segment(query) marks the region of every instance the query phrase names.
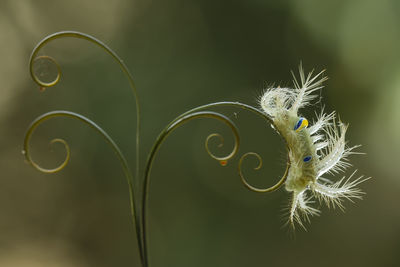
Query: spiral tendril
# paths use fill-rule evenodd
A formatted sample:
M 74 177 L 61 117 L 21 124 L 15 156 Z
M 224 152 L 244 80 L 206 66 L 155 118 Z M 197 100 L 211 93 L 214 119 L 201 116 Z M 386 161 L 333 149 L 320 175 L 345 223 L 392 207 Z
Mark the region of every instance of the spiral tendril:
M 260 155 L 254 152 L 248 152 L 241 156 L 238 166 L 238 171 L 242 182 L 247 188 L 255 192 L 262 193 L 271 192 L 276 190 L 280 188 L 281 185 L 286 181 L 290 165 L 289 160 L 284 174 L 280 180 L 274 185 L 270 187 L 266 188 L 258 188 L 254 186 L 247 182 L 247 181 L 243 174 L 242 169 L 242 165 L 245 158 L 251 156 L 255 157 L 258 161 L 258 165 L 253 170 L 257 170 L 261 169 L 262 165 L 262 159 Z
M 156 155 L 161 145 L 169 135 L 172 132 L 180 126 L 194 119 L 199 118 L 209 118 L 216 119 L 228 125 L 232 132 L 234 136 L 234 146 L 230 154 L 222 158 L 216 157 L 211 153 L 207 150 L 208 153 L 214 158 L 218 160 L 222 159 L 226 160 L 230 159 L 236 155 L 239 147 L 240 141 L 239 133 L 237 128 L 233 122 L 229 118 L 222 114 L 210 111 L 199 111 L 197 112 L 187 113 L 183 116 L 181 115 L 176 118 L 169 124 L 164 129 L 158 137 L 155 142 L 149 154 L 145 169 L 145 173 L 143 187 L 142 210 L 141 208 L 142 216 L 142 236 L 144 252 L 145 266 L 148 265 L 146 233 L 146 221 L 148 190 L 149 192 L 150 175 L 151 169 Z M 220 136 L 221 139 L 223 137 L 218 134 L 212 134 L 207 137 L 206 141 L 206 145 L 209 139 L 215 136 Z
M 251 112 L 266 120 L 268 124 L 273 126 L 273 127 L 278 133 L 281 137 L 286 146 L 288 152 L 289 148 L 287 142 L 283 137 L 283 135 L 279 132 L 278 127 L 275 127 L 274 123 L 272 118 L 267 115 L 267 114 L 252 106 L 238 102 L 233 102 L 225 101 L 223 102 L 217 102 L 204 105 L 194 108 L 180 115 L 177 119 L 182 118 L 192 113 L 197 112 L 200 110 L 219 107 L 222 106 L 231 106 L 240 108 Z M 262 189 L 251 186 L 246 180 L 241 170 L 241 165 L 245 157 L 252 155 L 259 159 L 260 164 L 262 164 L 261 158 L 258 154 L 253 152 L 249 152 L 242 156 L 239 162 L 239 174 L 245 186 L 251 190 L 257 192 L 265 193 L 274 191 L 280 188 L 286 180 L 288 172 L 290 165 L 290 159 L 288 155 L 287 160 L 287 166 L 284 174 L 280 180 L 274 185 L 268 188 Z M 206 149 L 211 157 L 218 160 L 209 150 L 206 143 Z M 227 164 L 227 159 L 223 159 L 220 162 L 223 167 Z M 207 142 L 216 135 L 210 135 L 206 141 Z M 261 168 L 261 165 L 258 167 Z
M 33 160 L 30 154 L 28 149 L 24 145 L 24 150 L 22 150 L 22 153 L 25 157 L 26 161 L 30 164 L 37 170 L 44 173 L 55 173 L 62 170 L 63 169 L 67 166 L 70 158 L 70 149 L 68 144 L 65 140 L 58 138 L 54 138 L 56 139 L 51 140 L 49 144 L 51 145 L 55 143 L 62 143 L 66 152 L 66 155 L 62 163 L 57 166 L 57 167 L 50 169 L 49 169 L 42 167 Z
M 29 66 L 29 70 L 31 77 L 35 83 L 39 85 L 41 91 L 45 90 L 48 87 L 54 86 L 59 82 L 62 72 L 60 67 L 56 60 L 48 56 L 38 56 L 39 51 L 45 46 L 49 43 L 57 39 L 69 37 L 86 40 L 93 44 L 94 44 L 101 48 L 115 60 L 127 78 L 132 91 L 135 98 L 136 106 L 136 176 L 136 180 L 131 182 L 136 183 L 136 187 L 139 187 L 139 183 L 138 179 L 140 171 L 139 172 L 140 153 L 139 144 L 140 136 L 139 138 L 140 128 L 140 109 L 138 96 L 135 84 L 134 83 L 132 75 L 126 65 L 120 57 L 109 47 L 104 43 L 96 38 L 90 35 L 75 31 L 60 31 L 47 36 L 40 41 L 33 50 L 30 57 Z M 35 73 L 34 68 L 34 64 L 40 59 L 48 59 L 56 65 L 57 69 L 57 77 L 53 81 L 49 82 L 45 82 L 41 80 Z
M 209 141 L 214 138 L 218 138 L 220 141 L 219 145 L 217 146 L 221 148 L 224 144 L 224 139 L 222 135 L 218 133 L 212 133 L 214 134 L 210 134 L 206 139 L 205 144 L 205 148 L 210 157 L 218 161 L 223 165 L 226 165 L 227 161 L 233 157 L 236 152 L 236 151 L 233 150 L 231 153 L 225 156 L 217 156 L 211 152 L 211 151 L 209 148 Z
M 141 245 L 142 243 L 140 239 L 140 213 L 133 211 L 140 208 L 134 204 L 139 202 L 137 199 L 136 203 L 133 198 L 136 196 L 140 198 L 141 192 L 138 190 L 134 196 L 134 190 L 141 187 L 139 178 L 140 172 L 139 166 L 140 158 L 140 141 L 140 109 L 138 96 L 136 87 L 134 82 L 133 77 L 128 68 L 121 58 L 109 47 L 101 41 L 90 35 L 75 31 L 61 31 L 47 36 L 40 41 L 33 50 L 30 57 L 29 66 L 29 70 L 31 77 L 36 84 L 39 85 L 41 91 L 44 91 L 48 87 L 54 86 L 59 82 L 62 72 L 58 63 L 52 58 L 48 56 L 38 56 L 39 51 L 51 41 L 62 38 L 69 37 L 86 40 L 102 49 L 114 59 L 124 74 L 127 78 L 135 99 L 136 107 L 136 162 L 135 175 L 136 179 L 134 179 L 121 152 L 114 142 L 104 131 L 91 121 L 87 120 L 81 115 L 69 113 L 67 116 L 75 117 L 91 126 L 101 134 L 113 148 L 122 164 L 126 178 L 127 176 L 131 200 L 131 204 L 132 218 L 136 227 L 136 233 L 138 237 L 138 241 L 141 259 L 142 264 L 144 262 Z M 34 67 L 35 62 L 41 59 L 48 59 L 57 66 L 57 76 L 52 82 L 44 82 L 35 74 Z M 39 170 L 44 170 L 31 159 L 28 150 L 28 143 L 31 133 L 37 125 L 35 124 L 39 118 L 43 119 L 45 115 L 51 116 L 56 114 L 47 113 L 38 118 L 31 126 L 29 129 L 25 138 L 24 150 L 23 151 L 28 162 Z M 63 164 L 54 170 L 58 171 L 65 167 Z
M 49 144 L 62 143 L 66 150 L 66 157 L 61 165 L 52 169 L 46 169 L 34 162 L 30 154 L 29 144 L 32 136 L 37 127 L 49 119 L 59 117 L 68 117 L 82 122 L 93 129 L 102 136 L 107 143 L 111 146 L 122 166 L 128 185 L 131 209 L 132 222 L 136 229 L 136 234 L 137 236 L 139 249 L 142 251 L 142 243 L 140 240 L 140 224 L 139 213 L 135 212 L 136 206 L 135 201 L 134 188 L 132 184 L 132 174 L 126 159 L 117 145 L 109 135 L 99 126 L 88 118 L 76 113 L 68 111 L 51 111 L 40 116 L 35 119 L 28 128 L 25 135 L 23 147 L 23 153 L 27 162 L 32 165 L 36 169 L 45 173 L 54 173 L 60 171 L 68 164 L 70 157 L 70 150 L 66 141 L 59 138 L 53 139 Z
M 62 73 L 60 65 L 59 65 L 55 59 L 51 57 L 46 55 L 35 57 L 32 64 L 32 74 L 34 78 L 35 82 L 36 80 L 37 82 L 40 87 L 41 91 L 44 91 L 47 87 L 51 87 L 55 85 L 59 82 Z M 57 74 L 53 81 L 47 82 L 41 81 L 39 77 L 34 73 L 33 69 L 33 65 L 40 60 L 44 60 L 43 59 L 47 60 L 51 62 L 56 66 Z

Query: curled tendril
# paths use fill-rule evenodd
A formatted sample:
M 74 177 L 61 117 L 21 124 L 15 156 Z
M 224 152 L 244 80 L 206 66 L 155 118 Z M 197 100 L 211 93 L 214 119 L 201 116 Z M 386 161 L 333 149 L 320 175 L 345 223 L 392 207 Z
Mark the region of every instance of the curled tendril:
M 131 184 L 131 180 L 132 175 L 126 160 L 121 151 L 114 141 L 102 128 L 95 123 L 89 119 L 79 114 L 73 112 L 67 111 L 52 111 L 41 115 L 34 120 L 28 128 L 25 135 L 23 146 L 23 153 L 27 162 L 35 168 L 40 171 L 48 173 L 53 173 L 62 170 L 68 163 L 70 156 L 70 150 L 68 145 L 66 141 L 62 139 L 58 138 L 52 140 L 49 144 L 58 143 L 62 143 L 66 150 L 66 157 L 61 165 L 53 169 L 46 169 L 40 166 L 34 162 L 30 154 L 29 144 L 32 136 L 37 127 L 46 121 L 52 118 L 61 117 L 68 117 L 80 121 L 89 126 L 101 135 L 112 148 L 116 154 L 123 167 L 123 169 L 128 181 L 128 184 Z
M 210 157 L 218 161 L 223 165 L 226 165 L 227 161 L 233 157 L 236 153 L 237 151 L 235 150 L 231 151 L 231 153 L 225 156 L 217 156 L 213 154 L 209 148 L 209 141 L 214 138 L 218 138 L 220 141 L 220 145 L 219 143 L 218 147 L 222 147 L 224 144 L 224 139 L 222 135 L 218 133 L 215 133 L 211 134 L 206 138 L 205 145 L 206 150 Z
M 262 166 L 262 159 L 260 155 L 254 152 L 248 152 L 241 156 L 238 166 L 238 171 L 241 178 L 241 180 L 246 187 L 251 190 L 255 192 L 263 193 L 270 192 L 277 190 L 286 180 L 288 173 L 289 168 L 290 166 L 290 162 L 288 161 L 285 173 L 284 174 L 280 180 L 274 185 L 270 187 L 264 189 L 255 187 L 248 183 L 242 172 L 242 166 L 243 162 L 246 157 L 252 156 L 256 157 L 258 161 L 258 165 L 253 169 L 255 170 L 259 170 Z
M 60 66 L 55 59 L 49 56 L 43 55 L 41 56 L 35 57 L 32 64 L 32 69 L 31 73 L 32 77 L 40 87 L 41 89 L 42 90 L 43 90 L 48 87 L 51 87 L 57 84 L 59 81 L 61 77 L 61 68 Z M 56 66 L 57 71 L 57 75 L 52 82 L 45 82 L 41 81 L 39 77 L 34 73 L 33 69 L 33 65 L 38 61 L 44 59 L 48 60 L 51 62 Z
M 145 173 L 143 187 L 142 210 L 142 236 L 144 252 L 145 266 L 148 266 L 147 250 L 146 231 L 146 221 L 147 203 L 148 193 L 150 178 L 150 172 L 156 155 L 161 145 L 169 135 L 172 132 L 177 128 L 190 121 L 197 118 L 209 118 L 216 119 L 224 123 L 230 127 L 234 136 L 234 146 L 230 154 L 221 159 L 229 160 L 236 155 L 239 147 L 240 141 L 239 133 L 237 128 L 233 122 L 227 117 L 219 113 L 214 112 L 210 111 L 197 111 L 199 112 L 185 113 L 187 115 L 179 116 L 170 123 L 161 133 L 156 140 L 149 154 L 145 169 Z M 210 138 L 220 134 L 213 134 L 207 137 L 206 143 Z M 218 160 L 222 158 L 214 157 Z
M 138 181 L 139 173 L 139 165 L 140 159 L 139 160 L 140 153 L 139 144 L 140 136 L 139 138 L 140 128 L 140 109 L 138 96 L 135 84 L 134 83 L 132 75 L 126 65 L 120 57 L 109 47 L 104 43 L 96 38 L 90 35 L 83 33 L 75 31 L 62 31 L 49 35 L 40 41 L 33 50 L 30 57 L 29 66 L 29 70 L 31 77 L 35 83 L 39 85 L 39 86 L 42 91 L 49 87 L 56 85 L 59 82 L 62 72 L 60 67 L 56 60 L 48 56 L 38 56 L 39 51 L 45 46 L 49 43 L 57 39 L 66 38 L 66 37 L 73 38 L 82 39 L 96 45 L 102 49 L 114 59 L 117 63 L 127 78 L 132 91 L 135 98 L 136 104 L 136 176 L 136 180 L 131 182 L 136 183 L 136 186 L 139 187 Z M 44 82 L 35 74 L 34 67 L 35 62 L 41 59 L 47 59 L 56 65 L 57 69 L 57 77 L 53 81 L 49 82 Z
M 26 146 L 23 152 L 28 163 L 30 163 L 33 167 L 41 172 L 46 173 L 55 173 L 59 171 L 60 171 L 66 167 L 69 161 L 70 157 L 70 149 L 68 144 L 65 140 L 58 138 L 57 138 L 50 141 L 50 145 L 54 144 L 55 143 L 59 143 L 63 144 L 64 147 L 66 152 L 66 155 L 62 163 L 56 167 L 51 169 L 44 168 L 42 167 L 33 160 Z M 29 141 L 29 136 L 28 138 L 28 143 Z
M 28 128 L 24 138 L 23 151 L 26 161 L 39 171 L 47 173 L 54 173 L 63 169 L 68 163 L 70 156 L 70 150 L 66 141 L 58 138 L 52 140 L 49 144 L 62 143 L 66 150 L 66 157 L 61 165 L 53 169 L 45 169 L 34 162 L 30 154 L 29 144 L 33 133 L 39 125 L 52 118 L 61 117 L 68 117 L 82 122 L 90 127 L 100 134 L 111 147 L 116 154 L 121 164 L 128 184 L 130 200 L 132 220 L 133 223 L 136 227 L 136 232 L 140 251 L 142 251 L 140 239 L 140 226 L 138 214 L 135 210 L 137 209 L 135 202 L 134 190 L 132 183 L 132 174 L 128 164 L 124 156 L 119 148 L 113 140 L 104 130 L 91 120 L 77 113 L 66 111 L 51 111 L 40 116 L 35 119 Z
M 137 97 L 136 88 L 134 84 L 132 76 L 124 62 L 120 58 L 114 51 L 101 41 L 94 37 L 90 35 L 75 31 L 62 31 L 49 35 L 40 41 L 33 50 L 30 57 L 29 66 L 30 74 L 34 82 L 38 84 L 41 87 L 50 87 L 55 85 L 59 81 L 59 77 L 61 75 L 61 69 L 57 62 L 53 58 L 46 56 L 38 56 L 39 51 L 46 45 L 50 42 L 54 40 L 67 37 L 71 37 L 86 40 L 100 47 L 113 57 L 127 76 L 130 84 L 134 93 L 135 97 Z M 51 60 L 57 67 L 59 76 L 52 82 L 48 83 L 41 81 L 39 77 L 35 74 L 34 69 L 34 64 L 38 59 L 42 59 L 45 58 Z
M 197 112 L 200 110 L 218 107 L 223 106 L 229 106 L 238 107 L 245 110 L 249 111 L 259 116 L 268 122 L 268 124 L 273 126 L 274 129 L 278 132 L 285 144 L 288 152 L 289 148 L 287 142 L 283 137 L 283 135 L 279 132 L 278 127 L 275 127 L 273 120 L 267 114 L 252 106 L 238 102 L 230 102 L 226 101 L 224 102 L 220 102 L 212 103 L 200 106 L 192 109 L 180 115 L 177 119 L 184 117 L 192 113 Z M 240 176 L 245 186 L 251 190 L 257 192 L 263 193 L 270 192 L 274 191 L 278 189 L 283 185 L 287 178 L 288 172 L 290 165 L 290 159 L 288 155 L 287 160 L 287 164 L 285 172 L 281 179 L 274 185 L 268 188 L 264 189 L 257 188 L 249 184 L 245 178 L 241 170 L 241 165 L 245 157 L 252 155 L 258 158 L 260 166 L 256 170 L 261 168 L 262 161 L 260 156 L 256 153 L 252 152 L 248 152 L 241 157 L 238 167 Z M 208 153 L 211 157 L 215 159 L 220 160 L 221 158 L 215 157 L 209 150 L 207 146 L 207 142 L 212 138 L 217 136 L 217 134 L 212 134 L 207 138 L 206 143 L 206 148 Z M 225 162 L 223 158 L 220 165 L 226 165 L 226 160 Z M 220 140 L 223 141 L 223 139 Z

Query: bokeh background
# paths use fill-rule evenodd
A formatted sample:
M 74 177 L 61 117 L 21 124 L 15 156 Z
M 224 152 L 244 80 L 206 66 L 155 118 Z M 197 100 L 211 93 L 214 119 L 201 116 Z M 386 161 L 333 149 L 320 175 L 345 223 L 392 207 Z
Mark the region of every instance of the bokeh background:
M 220 131 L 226 138 L 225 149 L 212 148 L 218 153 L 227 153 L 232 145 L 231 132 L 219 123 L 207 120 L 194 121 L 175 131 L 162 146 L 154 165 L 150 190 L 149 231 L 151 266 L 371 266 L 398 266 L 400 258 L 400 181 L 399 177 L 400 125 L 400 59 L 398 49 L 400 42 L 400 2 L 396 0 L 274 1 L 253 0 L 243 1 L 178 0 L 54 1 L 20 1 L 2 0 L 0 4 L 0 171 L 0 266 L 139 266 L 135 236 L 130 222 L 127 186 L 121 168 L 112 151 L 92 130 L 73 120 L 57 119 L 48 122 L 36 131 L 31 146 L 34 158 L 45 167 L 56 166 L 64 156 L 63 147 L 56 146 L 50 151 L 48 141 L 55 137 L 65 138 L 73 149 L 70 164 L 60 173 L 49 175 L 40 173 L 25 163 L 21 153 L 24 134 L 30 122 L 42 113 L 58 108 L 78 112 L 94 120 L 115 139 L 134 168 L 135 105 L 127 81 L 114 61 L 99 48 L 85 41 L 72 39 L 56 40 L 41 52 L 54 57 L 64 70 L 60 84 L 41 93 L 29 77 L 28 60 L 33 47 L 47 35 L 60 30 L 75 30 L 94 35 L 114 49 L 124 60 L 134 76 L 142 107 L 141 167 L 145 162 L 146 154 L 160 131 L 177 115 L 195 106 L 218 101 L 238 101 L 257 106 L 257 99 L 266 87 L 272 85 L 291 86 L 290 70 L 296 70 L 301 60 L 306 70 L 326 70 L 329 79 L 321 93 L 322 102 L 303 111 L 310 118 L 325 105 L 326 111 L 336 110 L 343 121 L 351 123 L 348 133 L 349 145 L 361 144 L 364 155 L 352 157 L 353 169 L 373 179 L 361 185 L 366 194 L 363 201 L 345 202 L 346 213 L 322 207 L 322 215 L 313 219 L 306 231 L 297 228 L 294 237 L 289 233 L 282 210 L 289 201 L 289 194 L 283 189 L 271 194 L 258 194 L 245 189 L 237 174 L 237 157 L 224 168 L 208 156 L 203 146 L 207 134 Z M 223 108 L 218 109 L 237 123 L 242 137 L 240 152 L 256 151 L 264 158 L 264 165 L 261 171 L 252 171 L 255 162 L 245 161 L 245 172 L 251 182 L 259 186 L 268 186 L 277 181 L 285 166 L 285 150 L 281 141 L 264 121 L 242 110 Z

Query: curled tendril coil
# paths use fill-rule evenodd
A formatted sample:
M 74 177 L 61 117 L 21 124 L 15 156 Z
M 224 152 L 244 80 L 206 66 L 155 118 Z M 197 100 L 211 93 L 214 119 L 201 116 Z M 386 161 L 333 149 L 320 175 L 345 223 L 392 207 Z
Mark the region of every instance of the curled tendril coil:
M 179 116 L 170 123 L 160 134 L 156 140 L 149 154 L 145 169 L 145 173 L 143 187 L 142 210 L 142 238 L 144 251 L 145 267 L 148 263 L 147 250 L 146 227 L 148 194 L 149 188 L 150 178 L 150 174 L 153 162 L 158 151 L 161 145 L 169 135 L 173 131 L 179 127 L 192 120 L 199 118 L 210 118 L 218 120 L 226 124 L 231 130 L 234 136 L 234 146 L 231 152 L 227 156 L 221 157 L 217 157 L 212 154 L 209 150 L 207 150 L 210 155 L 214 158 L 218 160 L 228 160 L 232 158 L 237 154 L 239 147 L 240 142 L 240 138 L 238 130 L 234 123 L 230 119 L 224 115 L 211 111 L 198 111 L 196 112 L 191 112 L 184 115 Z M 220 136 L 222 139 L 222 136 L 218 134 L 212 134 L 206 138 L 206 145 L 209 139 L 215 136 Z
M 211 151 L 209 148 L 209 141 L 214 138 L 218 138 L 220 141 L 220 145 L 219 143 L 218 147 L 222 147 L 224 144 L 224 139 L 222 135 L 218 133 L 214 133 L 207 136 L 205 143 L 205 146 L 206 150 L 210 157 L 218 161 L 223 165 L 226 165 L 227 161 L 233 157 L 236 153 L 236 151 L 234 150 L 229 154 L 225 156 L 217 156 L 211 152 Z
M 42 55 L 34 58 L 32 63 L 31 64 L 31 74 L 33 79 L 40 87 L 42 91 L 46 89 L 47 87 L 51 87 L 57 84 L 59 81 L 60 80 L 62 71 L 60 66 L 55 59 L 51 57 L 46 55 Z M 53 63 L 56 67 L 57 71 L 57 75 L 52 82 L 45 82 L 41 81 L 39 77 L 35 74 L 33 70 L 33 66 L 35 63 L 36 62 L 43 59 L 48 60 Z
M 248 183 L 242 172 L 242 165 L 245 158 L 251 156 L 255 157 L 258 161 L 258 165 L 253 169 L 255 170 L 259 170 L 262 166 L 262 159 L 260 155 L 254 152 L 248 152 L 241 156 L 241 157 L 239 161 L 238 168 L 238 170 L 241 180 L 246 187 L 254 192 L 263 193 L 271 192 L 277 190 L 286 180 L 288 173 L 288 172 L 290 165 L 290 161 L 287 162 L 287 165 L 286 170 L 284 174 L 280 180 L 274 185 L 270 187 L 264 189 L 258 188 Z
M 60 171 L 67 166 L 70 158 L 70 150 L 66 141 L 59 138 L 53 139 L 49 144 L 62 143 L 66 150 L 66 156 L 63 162 L 58 166 L 52 169 L 46 169 L 34 162 L 30 154 L 29 144 L 32 136 L 37 127 L 46 121 L 53 118 L 60 117 L 66 117 L 78 120 L 78 121 L 82 122 L 93 129 L 102 136 L 105 141 L 111 146 L 122 166 L 128 185 L 129 192 L 132 221 L 136 228 L 136 233 L 138 240 L 140 252 L 142 251 L 140 239 L 140 227 L 138 213 L 135 211 L 137 206 L 136 205 L 134 192 L 132 182 L 133 179 L 131 171 L 125 158 L 118 146 L 108 134 L 99 126 L 88 118 L 76 113 L 68 111 L 51 111 L 40 116 L 35 119 L 28 128 L 28 129 L 25 135 L 23 147 L 23 153 L 27 162 L 32 165 L 36 169 L 45 173 L 54 173 Z
M 23 153 L 27 162 L 33 166 L 37 170 L 47 173 L 54 173 L 62 170 L 68 164 L 70 157 L 70 150 L 69 146 L 65 140 L 58 138 L 51 140 L 50 144 L 58 143 L 62 143 L 66 150 L 66 156 L 63 162 L 58 166 L 52 169 L 46 169 L 34 162 L 30 154 L 30 150 L 29 145 L 31 138 L 36 128 L 46 121 L 53 118 L 60 117 L 65 117 L 75 119 L 85 124 L 93 129 L 103 137 L 104 139 L 111 147 L 116 154 L 118 158 L 121 163 L 129 185 L 131 185 L 132 175 L 130 169 L 124 156 L 119 148 L 110 136 L 99 126 L 95 123 L 89 119 L 79 114 L 73 112 L 67 111 L 52 111 L 43 114 L 35 119 L 30 125 L 27 130 L 25 136 L 23 146 Z
M 27 162 L 31 164 L 34 168 L 41 172 L 46 173 L 55 173 L 62 170 L 63 169 L 67 166 L 70 158 L 70 149 L 68 144 L 64 139 L 56 138 L 50 141 L 50 145 L 54 144 L 55 143 L 62 143 L 66 152 L 66 155 L 62 163 L 57 166 L 57 167 L 49 169 L 45 168 L 42 167 L 33 160 L 31 156 L 27 146 L 25 147 L 24 148 L 23 153 L 25 156 Z M 29 142 L 29 135 L 28 138 L 27 142 Z
M 140 130 L 140 109 L 138 96 L 136 87 L 134 82 L 133 77 L 128 68 L 121 58 L 109 47 L 104 43 L 96 38 L 90 35 L 83 33 L 75 31 L 60 31 L 47 36 L 40 41 L 33 50 L 30 57 L 29 64 L 29 70 L 31 77 L 36 84 L 39 85 L 41 91 L 45 90 L 47 87 L 51 87 L 57 84 L 61 78 L 62 72 L 61 68 L 57 61 L 51 57 L 47 56 L 38 56 L 40 50 L 49 43 L 55 40 L 63 38 L 73 38 L 82 39 L 87 41 L 99 47 L 113 58 L 127 78 L 132 91 L 135 98 L 136 108 L 136 169 L 135 171 L 136 181 L 132 181 L 138 183 L 139 172 L 140 153 L 139 144 L 140 136 L 139 138 Z M 41 59 L 46 59 L 50 61 L 56 65 L 57 71 L 57 76 L 53 81 L 49 82 L 45 82 L 41 80 L 35 73 L 34 68 L 35 62 Z
M 68 164 L 69 154 L 69 149 L 67 143 L 63 142 L 67 150 L 67 158 L 61 165 L 56 168 L 48 170 L 43 168 L 34 162 L 30 156 L 28 146 L 30 137 L 35 128 L 43 121 L 53 117 L 63 116 L 70 117 L 80 120 L 94 129 L 107 141 L 113 149 L 122 165 L 129 187 L 130 201 L 133 224 L 135 225 L 138 244 L 142 263 L 144 262 L 143 257 L 140 236 L 141 231 L 140 224 L 139 212 L 135 212 L 139 207 L 135 201 L 135 196 L 140 195 L 140 191 L 134 192 L 140 188 L 139 174 L 140 150 L 139 146 L 140 134 L 140 109 L 137 91 L 132 75 L 123 60 L 109 47 L 105 43 L 90 35 L 75 31 L 60 31 L 47 36 L 40 41 L 33 50 L 30 57 L 29 66 L 29 71 L 32 79 L 40 87 L 41 92 L 47 88 L 56 85 L 60 80 L 62 73 L 60 65 L 52 58 L 48 56 L 38 56 L 39 51 L 50 42 L 63 38 L 75 38 L 85 40 L 99 47 L 113 58 L 120 68 L 126 77 L 135 99 L 136 109 L 136 157 L 135 180 L 121 151 L 108 134 L 93 122 L 81 115 L 72 112 L 64 111 L 55 111 L 44 114 L 36 119 L 31 125 L 27 132 L 24 142 L 24 153 L 27 160 L 31 165 L 40 171 L 45 171 L 56 172 L 61 170 Z M 46 59 L 55 64 L 57 71 L 57 76 L 52 82 L 44 82 L 35 74 L 34 67 L 35 63 L 41 59 Z
M 58 83 L 61 75 L 61 69 L 58 63 L 52 58 L 48 56 L 38 56 L 39 51 L 45 46 L 52 41 L 62 38 L 69 37 L 86 40 L 100 47 L 110 55 L 114 58 L 121 68 L 124 73 L 126 74 L 133 91 L 134 91 L 135 97 L 137 97 L 136 88 L 134 84 L 132 76 L 124 62 L 122 60 L 114 51 L 101 41 L 94 37 L 90 35 L 75 31 L 62 31 L 49 35 L 40 41 L 33 50 L 31 54 L 29 62 L 29 66 L 30 74 L 34 82 L 41 87 L 49 87 L 53 86 Z M 51 82 L 45 82 L 41 81 L 39 77 L 35 74 L 34 69 L 34 63 L 40 59 L 48 59 L 57 66 L 58 74 L 55 80 Z
M 277 126 L 276 128 L 273 121 L 267 114 L 252 106 L 238 102 L 233 102 L 225 101 L 223 102 L 217 102 L 204 105 L 194 108 L 180 115 L 176 120 L 184 117 L 192 113 L 197 112 L 200 110 L 224 106 L 228 106 L 240 108 L 251 112 L 264 119 L 268 123 L 265 125 L 272 125 L 281 137 L 286 146 L 287 151 L 291 150 L 290 149 L 286 141 L 283 137 L 279 131 Z M 290 159 L 288 155 L 287 160 L 286 168 L 285 172 L 279 181 L 272 186 L 264 189 L 258 188 L 251 185 L 247 182 L 247 180 L 243 174 L 241 166 L 245 157 L 251 156 L 255 156 L 259 161 L 259 165 L 256 170 L 260 169 L 262 164 L 262 160 L 260 156 L 256 153 L 252 152 L 248 152 L 243 155 L 239 160 L 238 169 L 239 174 L 244 185 L 249 189 L 255 192 L 263 193 L 272 192 L 280 188 L 285 182 L 287 178 L 288 173 L 290 166 Z M 218 134 L 212 134 L 207 137 L 206 144 L 206 149 L 208 154 L 214 159 L 220 161 L 221 165 L 225 165 L 231 157 L 217 157 L 211 153 L 208 147 L 208 143 L 210 139 L 217 136 L 223 145 L 223 138 Z
M 62 170 L 68 164 L 70 157 L 70 149 L 68 144 L 64 139 L 56 138 L 50 141 L 50 144 L 58 143 L 62 143 L 66 150 L 66 156 L 63 162 L 58 166 L 52 169 L 46 169 L 34 162 L 30 154 L 30 150 L 29 145 L 31 138 L 34 132 L 41 124 L 50 119 L 58 117 L 67 117 L 75 119 L 84 123 L 97 131 L 112 147 L 117 154 L 119 154 L 120 150 L 116 144 L 106 132 L 95 123 L 87 118 L 79 114 L 73 112 L 67 111 L 52 111 L 43 114 L 35 119 L 28 128 L 25 135 L 23 147 L 23 153 L 27 162 L 31 164 L 35 168 L 40 171 L 47 173 L 54 173 Z M 118 156 L 123 159 L 122 153 Z

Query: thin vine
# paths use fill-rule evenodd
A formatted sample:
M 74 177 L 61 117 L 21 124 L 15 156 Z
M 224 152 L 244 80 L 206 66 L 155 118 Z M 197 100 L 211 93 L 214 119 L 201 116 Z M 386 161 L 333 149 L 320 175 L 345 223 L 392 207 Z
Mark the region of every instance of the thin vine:
M 139 214 L 135 208 L 135 194 L 133 189 L 132 180 L 133 180 L 132 173 L 126 159 L 118 146 L 110 136 L 99 126 L 88 118 L 76 113 L 68 111 L 51 111 L 40 116 L 35 119 L 28 128 L 28 129 L 25 135 L 23 146 L 23 153 L 27 162 L 39 171 L 46 173 L 54 173 L 60 171 L 66 167 L 70 158 L 70 149 L 68 144 L 65 140 L 58 138 L 51 140 L 50 144 L 57 142 L 62 143 L 66 150 L 66 156 L 63 162 L 57 167 L 50 169 L 43 168 L 32 159 L 29 146 L 30 141 L 33 134 L 37 127 L 49 119 L 60 117 L 65 117 L 75 119 L 85 124 L 93 129 L 104 138 L 104 139 L 112 148 L 121 164 L 125 176 L 128 184 L 131 214 L 132 222 L 136 230 L 136 234 L 138 242 L 139 251 L 143 252 L 141 237 L 140 224 L 138 223 L 139 219 Z M 142 257 L 142 252 L 141 255 L 141 260 L 144 261 Z
M 133 77 L 128 68 L 121 58 L 109 47 L 101 41 L 94 37 L 90 35 L 83 33 L 75 31 L 61 31 L 50 35 L 41 40 L 32 51 L 29 62 L 29 70 L 31 77 L 36 84 L 39 85 L 42 91 L 49 87 L 56 85 L 60 80 L 62 73 L 60 65 L 58 64 L 56 60 L 49 56 L 38 55 L 40 50 L 49 43 L 55 40 L 63 38 L 76 38 L 85 40 L 91 43 L 96 45 L 102 49 L 114 59 L 117 63 L 127 78 L 133 94 L 135 99 L 136 109 L 136 164 L 135 168 L 136 178 L 137 182 L 140 182 L 138 178 L 140 173 L 139 168 L 140 151 L 139 147 L 140 133 L 140 108 L 138 95 L 136 87 L 134 82 Z M 57 71 L 57 76 L 53 81 L 49 82 L 44 82 L 35 74 L 34 69 L 34 65 L 37 60 L 45 58 L 49 60 L 56 65 Z
M 143 236 L 142 236 L 144 252 L 144 259 L 148 261 L 147 244 L 147 235 L 146 231 L 147 227 L 146 223 L 147 213 L 147 205 L 149 192 L 150 174 L 153 162 L 156 155 L 161 145 L 169 135 L 173 131 L 179 127 L 192 120 L 198 118 L 211 118 L 219 120 L 228 125 L 232 131 L 235 140 L 233 150 L 227 155 L 222 157 L 218 157 L 212 154 L 207 145 L 209 140 L 210 140 L 210 136 L 214 136 L 217 134 L 210 134 L 206 141 L 207 152 L 215 159 L 221 161 L 230 159 L 236 155 L 239 149 L 240 139 L 238 130 L 234 123 L 227 117 L 221 114 L 215 112 L 207 111 L 201 111 L 189 113 L 184 116 L 180 116 L 171 122 L 161 133 L 156 140 L 149 154 L 145 169 L 143 188 L 142 211 L 142 232 Z M 148 262 L 146 262 L 145 261 L 145 266 L 148 266 Z

